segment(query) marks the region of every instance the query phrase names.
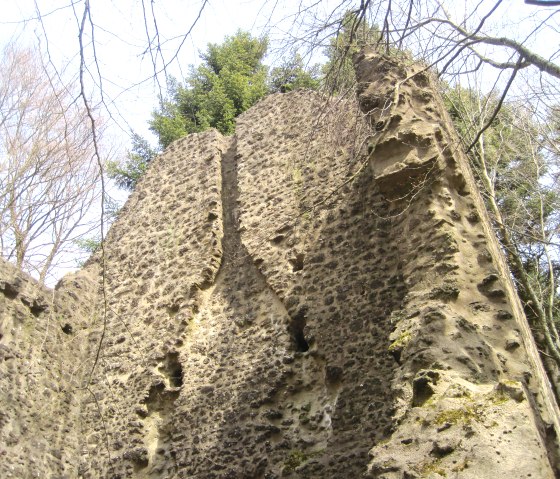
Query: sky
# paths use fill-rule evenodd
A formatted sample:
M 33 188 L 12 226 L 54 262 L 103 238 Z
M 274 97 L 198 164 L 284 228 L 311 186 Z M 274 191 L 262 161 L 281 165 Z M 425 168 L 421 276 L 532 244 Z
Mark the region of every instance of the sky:
M 266 63 L 273 64 L 282 54 L 279 45 L 298 39 L 298 25 L 304 32 L 306 25 L 296 22 L 293 15 L 305 4 L 316 4 L 313 15 L 322 16 L 344 0 L 90 0 L 90 14 L 94 26 L 95 53 L 93 49 L 91 25 L 86 21 L 84 32 L 84 52 L 87 68 L 85 89 L 92 97 L 105 121 L 110 126 L 107 137 L 117 158 L 124 158 L 130 145 L 130 131 L 134 130 L 155 144 L 155 139 L 149 130 L 147 122 L 158 101 L 158 95 L 165 92 L 165 72 L 180 79 L 188 73 L 189 65 L 195 65 L 200 61 L 199 54 L 206 49 L 207 43 L 219 43 L 240 29 L 249 31 L 256 35 L 266 32 L 271 40 L 271 45 Z M 70 84 L 78 82 L 79 60 L 78 34 L 86 0 L 0 0 L 0 46 L 12 42 L 22 46 L 39 45 L 44 54 L 48 54 L 52 64 Z M 522 0 L 505 0 L 491 19 L 492 27 L 507 36 L 519 39 L 529 38 L 528 45 L 547 58 L 555 58 L 560 47 L 558 16 L 549 18 L 550 27 L 538 36 L 531 37 L 533 26 L 555 10 L 526 6 Z M 470 11 L 476 0 L 446 0 L 442 2 L 452 16 L 462 17 L 464 11 Z M 154 42 L 158 33 L 161 55 L 154 49 L 148 50 L 148 37 Z M 191 27 L 204 4 L 204 10 L 188 37 L 182 37 Z M 112 188 L 110 194 L 123 201 L 127 195 Z M 476 15 L 481 15 L 493 3 L 488 0 Z M 298 18 L 302 22 L 314 22 L 312 15 Z M 170 63 L 164 73 L 162 63 Z M 174 56 L 183 40 L 182 46 L 174 61 Z M 154 77 L 154 70 L 160 73 Z M 312 63 L 320 58 L 314 57 Z
M 204 1 L 161 0 L 152 3 L 148 0 L 91 0 L 90 5 L 91 19 L 94 25 L 95 53 L 92 48 L 91 26 L 86 22 L 85 27 L 86 88 L 99 108 L 99 113 L 108 128 L 104 135 L 114 159 L 124 159 L 130 144 L 130 131 L 134 130 L 155 144 L 157 139 L 149 131 L 147 122 L 158 101 L 158 95 L 165 92 L 165 73 L 181 78 L 187 74 L 189 65 L 200 63 L 199 53 L 205 50 L 207 43 L 221 43 L 225 36 L 234 34 L 238 30 L 259 31 L 267 27 L 267 20 L 270 14 L 266 6 L 262 8 L 262 0 L 212 0 L 205 3 L 203 13 L 182 46 L 177 58 L 162 72 L 162 58 L 153 59 L 147 50 L 148 36 L 155 39 L 156 27 L 152 10 L 147 10 L 145 24 L 143 6 L 147 9 L 155 8 L 154 12 L 165 62 L 173 58 L 183 38 L 197 17 Z M 75 85 L 79 84 L 79 44 L 78 35 L 84 7 L 84 0 L 0 0 L 0 47 L 12 42 L 21 47 L 38 45 L 67 83 Z M 55 269 L 47 284 L 53 286 L 59 277 L 78 266 L 79 258 L 69 258 L 62 267 Z M 276 25 L 295 2 L 288 1 L 270 3 Z M 122 204 L 126 199 L 128 192 L 120 190 L 109 182 L 108 194 Z M 96 217 L 100 214 L 97 207 L 91 214 Z M 159 72 L 155 82 L 154 69 Z
M 293 32 L 293 13 L 298 11 L 300 0 L 194 0 L 90 0 L 91 18 L 95 26 L 94 30 L 97 64 L 93 61 L 94 53 L 90 42 L 85 45 L 86 61 L 89 71 L 87 88 L 92 92 L 99 92 L 100 83 L 104 94 L 105 114 L 114 120 L 113 134 L 117 142 L 129 143 L 128 133 L 131 129 L 154 141 L 146 123 L 157 104 L 158 95 L 165 92 L 165 80 L 161 58 L 153 58 L 147 50 L 148 36 L 155 39 L 156 27 L 152 19 L 156 19 L 163 58 L 168 62 L 173 58 L 185 32 L 189 30 L 203 5 L 204 9 L 189 37 L 185 39 L 177 58 L 164 72 L 182 79 L 188 72 L 188 65 L 199 63 L 199 54 L 209 42 L 218 43 L 239 29 L 257 33 L 265 31 L 272 39 L 268 63 L 275 62 L 274 40 Z M 55 67 L 66 72 L 70 82 L 75 81 L 78 68 L 78 28 L 83 12 L 84 0 L 0 0 L 2 15 L 0 22 L 0 44 L 12 41 L 22 44 L 39 43 L 43 51 L 48 51 Z M 495 27 L 512 36 L 531 32 L 532 14 L 543 14 L 544 10 L 525 5 L 522 0 L 506 0 L 492 19 Z M 551 31 L 549 35 L 538 37 L 538 49 L 550 55 L 559 48 L 558 32 Z M 472 8 L 473 0 L 443 1 L 451 15 L 462 16 L 462 11 Z M 333 4 L 340 4 L 331 0 L 323 0 L 318 3 L 317 13 L 329 11 Z M 86 24 L 86 40 L 91 39 L 91 28 Z M 158 81 L 154 81 L 154 70 L 159 71 Z M 39 11 L 43 22 L 37 21 Z
M 132 129 L 145 136 L 151 137 L 146 123 L 157 102 L 158 95 L 165 87 L 161 58 L 157 58 L 158 83 L 153 80 L 154 67 L 153 58 L 146 50 L 148 43 L 146 29 L 154 39 L 156 31 L 148 0 L 93 0 L 90 9 L 94 27 L 97 65 L 94 64 L 91 43 L 85 47 L 88 66 L 90 70 L 89 89 L 98 91 L 99 82 L 98 66 L 108 110 L 124 133 Z M 71 0 L 0 0 L 2 19 L 0 23 L 0 45 L 11 40 L 21 44 L 39 43 L 43 51 L 48 51 L 57 69 L 65 68 L 68 75 L 75 75 L 77 70 L 78 30 L 83 11 L 83 2 L 76 2 L 75 10 L 70 6 Z M 199 53 L 205 50 L 207 43 L 219 43 L 228 35 L 232 35 L 238 30 L 260 31 L 267 27 L 267 21 L 273 9 L 273 24 L 278 25 L 281 18 L 291 12 L 297 2 L 291 0 L 265 3 L 264 8 L 262 0 L 212 0 L 205 3 L 204 10 L 190 36 L 185 41 L 176 60 L 165 71 L 180 79 L 188 73 L 188 65 L 199 63 Z M 164 0 L 153 2 L 163 56 L 168 62 L 176 52 L 185 31 L 189 29 L 198 15 L 203 1 Z M 144 20 L 142 2 L 147 10 L 147 26 Z M 37 21 L 37 7 L 42 15 L 42 22 Z M 86 35 L 91 38 L 89 25 L 85 26 Z

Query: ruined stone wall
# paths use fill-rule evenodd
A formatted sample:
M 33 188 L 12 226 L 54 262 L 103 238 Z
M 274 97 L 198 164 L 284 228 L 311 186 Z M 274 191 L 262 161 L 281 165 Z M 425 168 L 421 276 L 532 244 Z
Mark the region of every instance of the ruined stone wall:
M 87 332 L 96 319 L 94 307 L 97 277 L 90 278 L 87 273 L 67 276 L 65 285 L 55 292 L 38 286 L 36 281 L 4 261 L 0 262 L 0 478 L 79 477 L 81 456 L 80 425 L 81 403 L 83 395 L 83 378 L 87 371 L 88 343 Z
M 371 449 L 370 477 L 399 477 L 403 474 L 426 476 L 437 474 L 469 478 L 498 476 L 527 477 L 553 477 L 550 465 L 558 460 L 554 435 L 555 409 L 549 407 L 547 392 L 541 385 L 546 380 L 530 359 L 527 349 L 533 347 L 531 335 L 523 335 L 524 321 L 516 307 L 511 280 L 504 273 L 495 239 L 489 236 L 489 224 L 466 160 L 446 124 L 446 116 L 430 75 L 418 65 L 380 56 L 371 50 L 357 58 L 359 103 L 378 133 L 371 144 L 371 169 L 376 182 L 395 211 L 395 221 L 403 228 L 399 243 L 407 294 L 400 311 L 395 312 L 395 330 L 391 336 L 393 350 L 400 365 L 393 379 L 393 388 L 399 403 L 396 416 L 399 426 L 388 441 Z M 550 445 L 547 431 L 552 431 L 553 439 Z
M 83 472 L 83 477 L 147 477 L 151 474 L 164 474 L 175 464 L 176 454 L 185 450 L 177 447 L 185 433 L 176 421 L 175 414 L 183 401 L 190 399 L 199 387 L 207 384 L 207 378 L 199 374 L 201 365 L 209 357 L 189 351 L 193 341 L 199 349 L 208 338 L 204 334 L 197 342 L 198 329 L 194 320 L 206 290 L 213 284 L 221 259 L 222 245 L 221 158 L 227 143 L 216 131 L 210 131 L 199 135 L 191 135 L 174 144 L 159 156 L 128 202 L 107 238 L 105 253 L 105 296 L 99 298 L 99 315 L 106 315 L 106 327 L 95 331 L 96 343 L 104 336 L 100 358 L 90 387 L 96 397 L 96 402 L 89 398 L 84 407 L 83 416 L 86 423 L 87 468 Z M 102 262 L 102 258 L 95 258 L 91 263 Z
M 44 290 L 3 264 L 0 273 L 1 354 L 10 353 L 0 365 L 3 413 L 0 438 L 12 441 L 0 451 L 0 477 L 161 478 L 434 478 L 555 477 L 554 411 L 548 405 L 541 374 L 527 352 L 530 347 L 489 233 L 474 186 L 448 131 L 431 80 L 416 67 L 368 53 L 358 59 L 359 102 L 326 98 L 308 90 L 269 96 L 238 118 L 235 136 L 227 138 L 213 131 L 180 139 L 156 159 L 112 227 L 104 247 L 81 272 L 63 280 L 55 292 Z

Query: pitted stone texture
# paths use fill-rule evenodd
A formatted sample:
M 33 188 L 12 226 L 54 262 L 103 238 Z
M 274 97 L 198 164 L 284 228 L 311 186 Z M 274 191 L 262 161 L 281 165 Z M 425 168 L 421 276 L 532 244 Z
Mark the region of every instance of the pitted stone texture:
M 0 366 L 3 404 L 0 455 L 2 477 L 261 479 L 286 477 L 399 479 L 443 477 L 493 478 L 511 474 L 514 457 L 519 474 L 552 479 L 553 474 L 544 441 L 547 419 L 538 382 L 540 372 L 528 359 L 525 339 L 501 266 L 466 166 L 448 137 L 435 91 L 426 76 L 402 83 L 413 67 L 367 53 L 358 66 L 361 115 L 355 101 L 327 100 L 312 91 L 269 96 L 239 118 L 236 137 L 226 139 L 213 130 L 179 140 L 155 160 L 110 231 L 103 248 L 80 273 L 64 280 L 54 294 L 9 270 L 0 282 L 1 353 L 9 356 Z M 55 324 L 56 334 L 45 334 Z
M 481 203 L 467 185 L 468 164 L 458 157 L 462 154 L 446 129 L 441 104 L 429 75 L 419 67 L 368 51 L 356 58 L 359 100 L 372 125 L 380 125 L 370 148 L 372 169 L 383 193 L 396 212 L 402 231 L 398 245 L 407 291 L 400 310 L 393 312 L 395 327 L 390 348 L 400 365 L 393 378 L 397 426 L 390 440 L 371 449 L 370 477 L 392 478 L 458 474 L 462 477 L 491 477 L 511 473 L 509 463 L 515 455 L 514 448 L 501 436 L 519 428 L 526 439 L 517 469 L 521 477 L 530 477 L 531 471 L 538 471 L 538 477 L 555 477 L 549 459 L 546 455 L 544 419 L 548 412 L 542 406 L 535 408 L 532 395 L 540 389 L 537 380 L 531 381 L 531 364 L 522 342 L 518 323 L 502 321 L 504 317 L 512 317 L 505 284 L 498 272 L 495 259 L 488 251 L 489 240 L 483 227 Z M 503 382 L 518 383 L 522 393 L 515 402 L 496 393 Z M 465 395 L 456 403 L 435 390 L 436 382 L 440 390 L 449 391 L 464 385 Z M 468 452 L 480 447 L 493 450 L 481 455 L 475 466 Z M 434 442 L 457 444 L 426 456 Z M 454 414 L 462 418 L 443 423 L 437 420 Z M 407 435 L 414 439 L 414 447 L 402 447 Z M 463 417 L 469 410 L 476 421 Z M 462 472 L 470 462 L 470 471 L 467 476 Z M 429 382 L 425 376 L 426 370 L 433 376 Z M 519 347 L 507 347 L 513 340 Z
M 240 202 L 240 226 L 243 239 L 260 270 L 264 271 L 273 288 L 282 298 L 286 297 L 288 285 L 311 259 L 303 250 L 305 241 L 316 241 L 312 237 L 313 225 L 328 222 L 328 216 L 337 213 L 336 205 L 349 194 L 351 180 L 364 166 L 365 144 L 370 132 L 363 120 L 354 101 L 332 98 L 328 100 L 316 92 L 300 90 L 289 94 L 278 94 L 269 96 L 238 118 L 237 123 Z M 315 263 L 324 262 L 316 257 Z
M 105 251 L 105 295 L 100 298 L 97 311 L 101 321 L 88 337 L 92 348 L 97 348 L 104 333 L 104 338 L 90 388 L 92 394 L 85 397 L 83 434 L 85 442 L 83 477 L 145 477 L 158 469 L 163 453 L 159 450 L 178 433 L 173 426 L 173 411 L 181 393 L 184 376 L 182 348 L 187 341 L 203 290 L 212 284 L 221 262 L 222 249 L 221 156 L 229 142 L 214 130 L 189 136 L 175 142 L 161 155 L 157 157 L 119 215 L 106 240 Z M 99 253 L 90 263 L 104 265 Z M 189 377 L 196 373 L 190 370 Z
M 85 368 L 83 361 L 88 352 L 85 339 L 86 327 L 92 320 L 90 306 L 95 304 L 96 285 L 83 273 L 79 279 L 71 275 L 57 291 L 40 287 L 34 279 L 19 271 L 12 265 L 0 259 L 0 478 L 79 477 L 81 442 L 79 414 Z
M 364 124 L 355 103 L 338 99 L 329 103 L 317 93 L 299 92 L 294 94 L 269 97 L 244 114 L 238 121 L 239 203 L 242 240 L 267 282 L 283 301 L 290 316 L 288 331 L 292 336 L 292 350 L 299 351 L 294 358 L 295 376 L 273 397 L 273 407 L 298 426 L 292 431 L 280 427 L 279 435 L 288 451 L 276 466 L 285 476 L 307 474 L 313 477 L 357 477 L 366 469 L 368 448 L 389 434 L 393 409 L 390 382 L 396 363 L 387 350 L 391 328 L 389 313 L 398 308 L 405 293 L 396 244 L 398 232 L 386 218 L 388 211 L 367 167 L 364 144 L 370 132 Z
M 431 373 L 429 392 L 424 390 L 425 397 L 409 410 L 406 424 L 397 428 L 390 441 L 379 445 L 372 452 L 372 460 L 368 477 L 377 478 L 397 478 L 408 477 L 421 478 L 454 477 L 470 479 L 498 477 L 533 478 L 553 478 L 543 445 L 535 430 L 523 384 L 513 381 L 505 381 L 494 385 L 468 383 L 454 377 L 447 377 L 444 372 L 422 371 L 416 380 Z

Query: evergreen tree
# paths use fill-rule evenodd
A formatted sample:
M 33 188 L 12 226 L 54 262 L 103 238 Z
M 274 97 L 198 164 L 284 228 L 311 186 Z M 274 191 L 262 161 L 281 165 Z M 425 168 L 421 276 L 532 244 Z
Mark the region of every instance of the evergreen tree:
M 283 93 L 303 88 L 315 90 L 319 89 L 321 83 L 320 76 L 320 65 L 313 65 L 310 69 L 306 69 L 301 55 L 296 53 L 281 65 L 272 69 L 270 73 L 269 82 L 269 89 L 271 93 L 275 93 L 279 92 Z
M 159 109 L 153 112 L 149 127 L 158 137 L 161 147 L 165 148 L 174 140 L 190 133 L 203 131 L 212 127 L 224 134 L 232 134 L 235 126 L 234 120 L 238 115 L 249 108 L 267 93 L 267 68 L 261 63 L 267 48 L 267 39 L 253 38 L 249 33 L 240 31 L 231 37 L 227 37 L 222 44 L 209 44 L 206 53 L 201 55 L 203 62 L 196 68 L 192 68 L 183 85 L 175 80 L 169 81 L 167 98 L 161 100 Z
M 134 189 L 138 180 L 142 177 L 153 158 L 157 155 L 158 151 L 150 146 L 149 142 L 138 134 L 133 132 L 132 135 L 132 150 L 128 152 L 126 162 L 111 161 L 107 162 L 106 169 L 109 178 L 113 179 L 120 188 L 132 190 Z

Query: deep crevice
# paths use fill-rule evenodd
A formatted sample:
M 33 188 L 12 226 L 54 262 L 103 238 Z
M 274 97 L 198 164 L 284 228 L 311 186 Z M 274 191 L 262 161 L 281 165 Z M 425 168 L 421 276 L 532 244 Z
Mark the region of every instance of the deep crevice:
M 234 136 L 226 152 L 222 153 L 222 202 L 224 237 L 223 242 L 224 257 L 221 268 L 225 269 L 231 267 L 233 261 L 239 261 L 239 258 L 251 257 L 241 239 L 237 206 L 239 202 L 238 167 L 238 161 L 241 157 L 237 152 L 236 138 Z M 288 329 L 292 342 L 293 349 L 297 352 L 307 352 L 311 347 L 305 334 L 306 320 L 306 309 L 301 309 L 291 318 Z M 247 263 L 255 277 L 278 298 L 283 307 L 285 306 L 275 291 L 268 283 L 266 278 L 257 267 L 263 260 L 259 258 Z M 296 252 L 289 260 L 294 272 L 302 270 L 304 266 L 305 254 Z M 277 232 L 279 237 L 290 228 L 282 227 Z
M 300 312 L 294 316 L 289 326 L 289 331 L 292 337 L 294 344 L 296 352 L 307 352 L 309 349 L 309 344 L 305 336 L 305 332 L 306 320 L 304 312 Z
M 179 361 L 179 352 L 169 352 L 166 356 L 163 364 L 158 368 L 161 373 L 165 375 L 169 382 L 170 387 L 177 388 L 181 387 L 183 384 L 183 371 L 181 363 Z

